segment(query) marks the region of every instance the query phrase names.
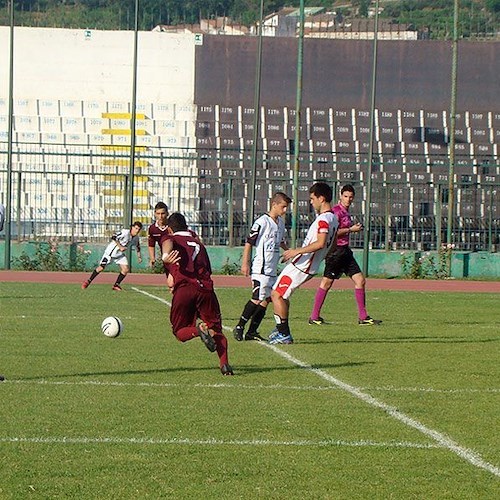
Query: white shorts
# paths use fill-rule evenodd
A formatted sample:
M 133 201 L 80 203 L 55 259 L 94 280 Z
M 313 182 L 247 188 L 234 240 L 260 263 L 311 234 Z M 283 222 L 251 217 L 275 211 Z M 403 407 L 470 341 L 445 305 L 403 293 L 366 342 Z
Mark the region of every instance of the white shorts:
M 275 276 L 272 277 L 270 276 L 259 274 L 251 274 L 252 284 L 252 299 L 262 301 L 266 299 L 270 298 L 273 286 L 276 281 L 277 277 Z
M 284 300 L 288 299 L 297 288 L 313 277 L 313 275 L 303 272 L 289 262 L 285 267 L 277 279 L 273 287 L 273 288 Z
M 105 252 L 102 257 L 100 262 L 100 266 L 104 267 L 108 264 L 114 262 L 119 265 L 128 266 L 128 260 L 126 254 L 121 251 L 116 243 L 114 241 L 107 245 Z

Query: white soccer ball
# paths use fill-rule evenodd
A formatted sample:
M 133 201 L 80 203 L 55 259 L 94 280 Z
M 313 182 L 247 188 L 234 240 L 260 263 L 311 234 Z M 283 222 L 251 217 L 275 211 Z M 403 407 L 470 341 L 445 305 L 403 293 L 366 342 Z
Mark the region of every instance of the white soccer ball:
M 123 325 L 120 319 L 114 316 L 111 316 L 104 319 L 101 325 L 101 329 L 103 334 L 108 337 L 114 338 L 120 335 L 123 329 Z

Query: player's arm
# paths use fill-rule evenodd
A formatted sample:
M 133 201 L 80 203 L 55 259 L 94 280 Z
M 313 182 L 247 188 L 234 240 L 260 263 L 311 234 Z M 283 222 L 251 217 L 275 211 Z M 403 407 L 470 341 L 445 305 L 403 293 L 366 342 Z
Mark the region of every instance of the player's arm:
M 252 246 L 251 244 L 247 242 L 244 247 L 242 259 L 241 269 L 241 273 L 245 276 L 249 276 L 250 273 L 251 263 L 250 264 L 251 258 Z
M 327 245 L 327 240 L 328 232 L 322 232 L 317 234 L 317 240 L 306 246 L 294 249 L 290 249 L 284 252 L 283 257 L 283 261 L 286 261 L 295 257 L 298 255 L 309 253 L 313 253 L 323 248 Z
M 179 262 L 181 258 L 177 250 L 173 250 L 173 241 L 170 239 L 164 239 L 161 244 L 162 250 L 162 260 L 165 265 L 170 265 Z
M 148 234 L 148 246 L 149 262 L 151 267 L 155 267 L 154 266 L 156 260 L 155 249 L 156 244 L 154 238 L 152 238 L 150 229 L 149 227 Z
M 138 262 L 141 263 L 142 261 L 142 257 L 140 243 L 139 238 L 137 238 L 135 243 L 137 255 Z

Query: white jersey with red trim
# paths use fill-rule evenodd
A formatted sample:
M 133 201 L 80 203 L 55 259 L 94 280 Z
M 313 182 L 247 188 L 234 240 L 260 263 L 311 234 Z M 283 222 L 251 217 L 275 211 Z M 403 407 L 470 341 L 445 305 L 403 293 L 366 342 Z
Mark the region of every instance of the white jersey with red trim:
M 326 246 L 315 252 L 311 252 L 299 255 L 292 260 L 292 264 L 300 270 L 308 274 L 313 275 L 317 273 L 321 262 L 325 257 L 333 242 L 339 223 L 337 216 L 330 211 L 319 214 L 309 228 L 306 237 L 302 246 L 304 247 L 318 240 L 318 234 L 327 234 Z

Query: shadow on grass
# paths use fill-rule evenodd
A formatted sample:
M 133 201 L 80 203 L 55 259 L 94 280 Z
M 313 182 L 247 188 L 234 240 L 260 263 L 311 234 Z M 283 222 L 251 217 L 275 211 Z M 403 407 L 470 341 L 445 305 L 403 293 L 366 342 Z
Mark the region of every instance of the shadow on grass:
M 193 367 L 193 366 L 180 367 L 160 369 L 142 370 L 106 371 L 99 371 L 83 373 L 74 373 L 58 374 L 17 378 L 16 381 L 46 381 L 62 379 L 80 378 L 104 376 L 124 376 L 135 375 L 160 374 L 185 372 L 189 372 L 218 370 L 216 366 L 208 368 L 204 366 Z M 294 365 L 276 366 L 238 365 L 234 366 L 235 374 L 275 372 L 280 372 L 293 370 L 324 369 L 332 369 L 344 367 L 353 367 L 374 364 L 374 362 L 345 362 L 347 363 L 327 364 L 314 364 L 307 367 L 303 367 Z M 155 383 L 165 383 L 168 381 L 158 381 Z M 226 381 L 227 377 L 221 377 Z M 151 380 L 147 383 L 153 383 Z
M 319 338 L 319 334 L 318 337 L 313 339 L 301 339 L 296 342 L 298 344 L 309 344 L 311 345 L 326 344 L 361 343 L 359 344 L 370 343 L 386 343 L 390 344 L 399 343 L 425 343 L 448 344 L 485 343 L 500 342 L 500 338 L 478 339 L 474 339 L 450 337 L 427 337 L 423 336 L 417 337 L 394 337 L 386 338 L 382 337 L 370 338 L 330 339 Z

